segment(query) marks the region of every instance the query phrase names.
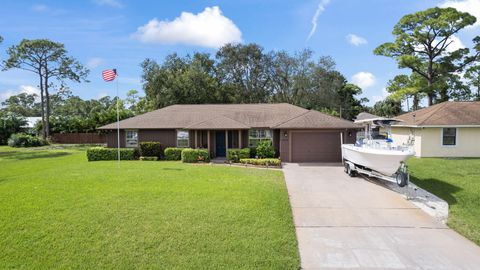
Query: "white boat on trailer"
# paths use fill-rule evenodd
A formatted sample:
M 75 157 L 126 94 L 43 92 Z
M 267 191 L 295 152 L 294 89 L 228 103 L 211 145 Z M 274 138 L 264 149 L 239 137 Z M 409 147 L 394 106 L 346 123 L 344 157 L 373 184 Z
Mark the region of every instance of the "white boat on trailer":
M 371 115 L 372 117 L 354 121 L 365 126 L 365 138 L 356 142 L 355 144 L 346 144 L 342 145 L 342 151 L 343 161 L 346 173 L 353 177 L 358 173 L 364 174 L 368 176 L 390 181 L 395 182 L 401 187 L 408 185 L 409 177 L 405 162 L 408 158 L 412 157 L 415 153 L 410 146 L 403 146 L 395 145 L 391 137 L 390 126 L 399 120 L 392 118 L 384 118 Z M 374 135 L 373 128 L 381 127 L 385 129 L 387 135 L 383 137 Z

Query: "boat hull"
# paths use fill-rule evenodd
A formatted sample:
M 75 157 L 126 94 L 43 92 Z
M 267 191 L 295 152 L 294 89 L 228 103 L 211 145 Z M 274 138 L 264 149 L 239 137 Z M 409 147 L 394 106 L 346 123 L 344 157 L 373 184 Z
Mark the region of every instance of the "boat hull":
M 357 146 L 348 144 L 344 144 L 342 147 L 342 152 L 343 158 L 357 165 L 359 165 L 380 173 L 384 175 L 391 176 L 396 173 L 402 162 L 406 161 L 408 158 L 412 157 L 415 153 L 410 150 L 397 150 L 377 149 L 362 147 Z

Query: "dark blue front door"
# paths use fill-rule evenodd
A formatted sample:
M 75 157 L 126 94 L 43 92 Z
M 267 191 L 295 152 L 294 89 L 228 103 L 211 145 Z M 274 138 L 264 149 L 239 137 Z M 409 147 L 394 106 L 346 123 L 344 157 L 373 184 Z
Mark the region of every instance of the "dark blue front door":
M 219 157 L 225 157 L 226 155 L 225 136 L 225 131 L 216 131 L 215 139 L 217 140 L 215 141 L 216 147 L 216 156 Z

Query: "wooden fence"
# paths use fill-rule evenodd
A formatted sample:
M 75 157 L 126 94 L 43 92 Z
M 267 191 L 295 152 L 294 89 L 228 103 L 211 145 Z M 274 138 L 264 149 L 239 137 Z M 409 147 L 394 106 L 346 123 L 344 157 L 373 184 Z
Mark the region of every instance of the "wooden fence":
M 51 135 L 51 139 L 54 143 L 67 144 L 102 144 L 106 143 L 106 138 L 105 134 L 89 133 L 56 133 Z

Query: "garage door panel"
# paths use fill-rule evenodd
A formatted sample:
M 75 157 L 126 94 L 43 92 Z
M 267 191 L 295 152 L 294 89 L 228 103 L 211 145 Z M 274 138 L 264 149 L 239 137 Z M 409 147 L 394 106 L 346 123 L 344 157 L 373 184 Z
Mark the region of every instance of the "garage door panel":
M 341 161 L 341 153 L 340 132 L 307 132 L 309 131 L 301 132 L 292 132 L 292 162 L 337 162 Z

